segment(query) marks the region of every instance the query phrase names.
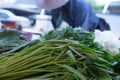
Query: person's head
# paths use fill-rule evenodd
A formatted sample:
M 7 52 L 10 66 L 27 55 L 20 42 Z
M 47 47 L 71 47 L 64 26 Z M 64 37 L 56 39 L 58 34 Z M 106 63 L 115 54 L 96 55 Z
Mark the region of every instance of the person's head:
M 66 4 L 69 0 L 37 0 L 37 4 L 40 9 L 46 9 L 50 10 L 58 8 Z

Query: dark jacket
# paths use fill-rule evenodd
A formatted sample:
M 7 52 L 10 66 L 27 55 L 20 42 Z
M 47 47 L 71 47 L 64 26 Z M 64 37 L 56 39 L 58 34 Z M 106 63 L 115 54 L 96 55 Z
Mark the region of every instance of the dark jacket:
M 88 3 L 84 0 L 70 0 L 67 4 L 59 8 L 55 9 L 51 11 L 52 18 L 52 22 L 54 26 L 54 28 L 58 27 L 60 25 L 59 22 L 60 24 L 62 20 L 66 21 L 66 22 L 74 28 L 74 27 L 78 27 L 80 26 L 86 30 L 89 31 L 94 31 L 94 29 L 99 29 L 102 31 L 105 30 L 110 30 L 110 29 L 109 25 L 104 21 L 106 20 L 97 17 L 93 9 L 89 3 Z M 101 24 L 103 25 L 99 25 L 102 23 L 99 21 L 103 20 L 102 22 L 105 22 Z M 101 27 L 103 29 L 100 29 Z M 106 25 L 105 27 L 103 26 Z

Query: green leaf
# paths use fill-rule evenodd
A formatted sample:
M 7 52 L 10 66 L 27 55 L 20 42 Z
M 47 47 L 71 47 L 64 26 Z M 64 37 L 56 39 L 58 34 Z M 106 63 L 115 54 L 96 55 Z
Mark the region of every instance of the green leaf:
M 114 59 L 118 61 L 120 61 L 120 54 L 118 54 L 114 56 Z
M 71 67 L 67 65 L 60 65 L 65 68 L 71 73 L 75 75 L 80 79 L 82 80 L 86 80 L 85 76 L 82 74 L 77 70 L 72 67 Z
M 75 64 L 76 62 L 75 58 L 73 54 L 69 49 L 66 53 L 70 58 L 70 60 L 71 64 Z

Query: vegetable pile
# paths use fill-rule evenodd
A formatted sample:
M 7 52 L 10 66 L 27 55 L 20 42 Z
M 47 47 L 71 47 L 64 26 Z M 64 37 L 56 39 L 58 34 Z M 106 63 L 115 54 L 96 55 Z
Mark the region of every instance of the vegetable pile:
M 73 28 L 69 26 L 70 27 L 68 27 L 61 29 L 53 30 L 48 33 L 49 34 L 44 35 L 43 40 L 72 40 L 77 41 L 82 44 L 83 44 L 92 48 L 99 49 L 97 48 L 101 48 L 101 46 L 94 42 L 94 39 L 95 37 L 93 32 L 89 32 L 84 30 L 81 28 L 77 28 L 73 29 Z
M 26 42 L 27 42 L 25 38 L 17 31 L 13 30 L 5 30 L 1 32 L 0 33 L 0 53 L 8 51 Z
M 36 43 L 32 45 L 26 47 L 17 52 L 14 52 L 6 55 L 0 56 L 0 80 L 101 80 L 103 79 L 110 80 L 117 76 L 119 76 L 120 71 L 119 66 L 120 55 L 113 56 L 107 52 L 103 50 L 102 49 L 98 44 L 93 42 L 94 38 L 94 34 L 89 32 L 88 32 L 78 29 L 75 30 L 71 28 L 66 28 L 61 30 L 51 31 L 50 33 L 46 34 L 42 40 L 42 42 L 40 41 L 36 41 Z M 55 36 L 52 35 L 54 34 Z

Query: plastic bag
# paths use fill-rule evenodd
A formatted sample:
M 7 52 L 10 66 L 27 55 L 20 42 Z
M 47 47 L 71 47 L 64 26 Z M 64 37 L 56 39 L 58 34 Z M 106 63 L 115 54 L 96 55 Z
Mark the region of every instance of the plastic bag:
M 94 41 L 98 43 L 102 46 L 104 50 L 108 51 L 108 52 L 112 54 L 110 55 L 114 55 L 113 56 L 119 53 L 120 43 L 119 36 L 118 36 L 114 33 L 111 31 L 104 31 L 102 32 L 98 30 L 95 30 L 95 40 Z

